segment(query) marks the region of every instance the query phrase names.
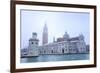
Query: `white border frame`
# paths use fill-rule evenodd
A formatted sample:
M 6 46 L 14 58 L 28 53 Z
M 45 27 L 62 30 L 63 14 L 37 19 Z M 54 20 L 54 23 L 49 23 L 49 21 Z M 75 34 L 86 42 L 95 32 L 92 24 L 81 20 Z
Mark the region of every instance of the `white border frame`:
M 83 65 L 89 65 L 94 64 L 94 10 L 92 9 L 81 8 L 77 8 L 63 7 L 59 7 L 45 6 L 41 6 L 37 5 L 39 6 L 33 5 L 16 5 L 16 14 L 15 12 L 16 19 L 15 17 L 16 21 L 15 19 L 16 29 L 16 36 L 15 41 L 16 39 L 16 44 L 14 45 L 16 45 L 15 49 L 16 47 L 15 52 L 16 50 L 16 56 L 15 54 L 16 58 L 16 69 L 31 68 L 38 68 L 43 67 L 41 68 L 46 67 L 53 67 L 57 66 L 55 67 L 60 66 L 68 66 Z M 83 60 L 77 61 L 68 61 L 54 62 L 46 62 L 32 63 L 20 63 L 20 10 L 22 9 L 37 10 L 47 10 L 51 11 L 49 10 L 56 11 L 65 11 L 80 12 L 89 12 L 90 14 L 90 42 L 91 40 L 90 45 L 90 60 L 86 60 L 82 61 Z

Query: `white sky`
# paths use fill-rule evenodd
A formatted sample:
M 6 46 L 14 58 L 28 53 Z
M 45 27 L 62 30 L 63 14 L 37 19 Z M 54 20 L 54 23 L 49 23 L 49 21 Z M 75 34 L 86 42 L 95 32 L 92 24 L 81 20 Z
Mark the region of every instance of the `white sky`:
M 23 48 L 28 46 L 29 38 L 33 37 L 32 36 L 32 32 L 36 32 L 37 33 L 37 37 L 39 40 L 39 45 L 43 44 L 42 43 L 42 36 L 43 28 L 45 24 L 45 22 L 47 23 L 48 31 L 48 41 L 49 43 L 53 41 L 53 37 L 55 37 L 56 40 L 58 37 L 62 37 L 65 32 L 67 32 L 68 33 L 70 37 L 75 37 L 82 33 L 83 34 L 85 38 L 85 41 L 88 45 L 90 40 L 89 36 L 90 38 L 89 33 L 89 26 L 90 22 L 89 24 L 90 20 L 89 21 L 90 14 L 88 13 L 81 13 L 65 12 L 59 12 L 43 11 L 39 11 L 25 10 L 21 10 L 21 48 Z

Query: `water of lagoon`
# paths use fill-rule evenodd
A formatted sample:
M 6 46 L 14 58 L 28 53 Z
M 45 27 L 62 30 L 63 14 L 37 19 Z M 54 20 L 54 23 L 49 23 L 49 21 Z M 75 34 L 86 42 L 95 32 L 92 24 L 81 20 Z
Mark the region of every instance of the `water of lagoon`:
M 25 63 L 36 62 L 44 62 L 57 61 L 68 61 L 81 60 L 88 60 L 89 58 L 89 54 L 64 54 L 62 55 L 40 55 L 36 57 L 25 58 L 21 58 L 21 63 Z

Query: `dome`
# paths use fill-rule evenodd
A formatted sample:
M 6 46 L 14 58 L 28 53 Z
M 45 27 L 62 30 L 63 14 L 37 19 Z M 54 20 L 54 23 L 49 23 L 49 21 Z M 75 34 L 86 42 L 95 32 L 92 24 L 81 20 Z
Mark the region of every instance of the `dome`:
M 84 38 L 83 34 L 80 34 L 79 36 L 80 40 L 84 40 Z
M 64 38 L 68 39 L 69 37 L 68 33 L 66 31 L 64 35 L 63 34 L 63 38 Z

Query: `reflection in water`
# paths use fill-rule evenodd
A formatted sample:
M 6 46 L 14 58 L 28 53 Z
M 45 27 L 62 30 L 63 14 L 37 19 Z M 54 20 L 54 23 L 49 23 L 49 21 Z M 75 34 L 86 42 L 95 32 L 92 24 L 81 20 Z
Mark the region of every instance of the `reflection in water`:
M 89 54 L 66 54 L 62 55 L 40 55 L 37 57 L 25 58 L 21 58 L 21 63 L 35 62 L 43 62 L 56 61 L 65 61 L 78 60 L 88 60 L 89 58 Z

